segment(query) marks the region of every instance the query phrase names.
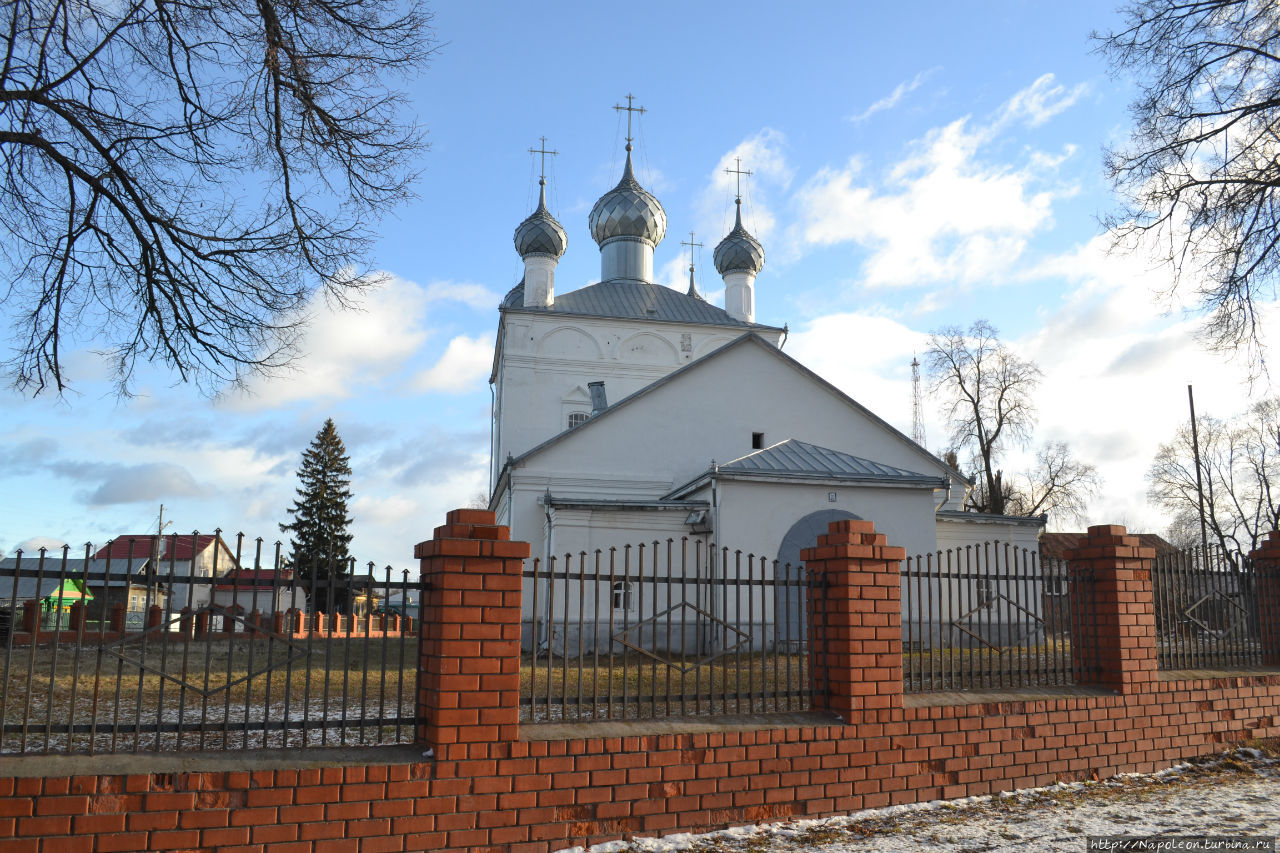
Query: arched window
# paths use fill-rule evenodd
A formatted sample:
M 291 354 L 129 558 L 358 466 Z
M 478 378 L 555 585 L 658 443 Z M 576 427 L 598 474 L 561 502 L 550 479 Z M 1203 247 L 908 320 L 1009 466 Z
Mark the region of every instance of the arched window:
M 632 607 L 632 591 L 630 582 L 622 581 L 616 581 L 613 585 L 613 606 L 615 610 L 631 611 Z
M 587 421 L 589 417 L 589 414 L 585 412 L 571 412 L 568 416 L 568 428 L 573 428 L 579 426 Z

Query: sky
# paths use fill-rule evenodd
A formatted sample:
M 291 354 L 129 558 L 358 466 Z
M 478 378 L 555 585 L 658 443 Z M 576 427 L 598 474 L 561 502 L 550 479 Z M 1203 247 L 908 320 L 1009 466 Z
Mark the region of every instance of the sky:
M 766 265 L 756 281 L 757 321 L 790 329 L 784 349 L 908 435 L 912 429 L 911 362 L 934 330 L 986 318 L 1016 352 L 1042 367 L 1034 442 L 1065 441 L 1104 478 L 1085 521 L 1160 533 L 1168 523 L 1147 501 L 1144 475 L 1158 447 L 1187 419 L 1187 384 L 1194 384 L 1198 412 L 1226 416 L 1270 391 L 1247 383 L 1244 363 L 1201 351 L 1194 337 L 1197 319 L 1165 291 L 1168 277 L 1143 253 L 1116 254 L 1099 220 L 1116 206 L 1100 165 L 1104 148 L 1126 139 L 1132 84 L 1110 76 L 1089 34 L 1116 25 L 1111 2 L 788 3 L 689 4 L 655 1 L 636 9 L 596 3 L 439 2 L 433 8 L 438 49 L 426 71 L 408 84 L 410 105 L 430 135 L 415 200 L 382 219 L 375 261 L 390 279 L 354 312 L 336 312 L 317 299 L 295 370 L 210 399 L 159 369 L 142 369 L 133 397 L 118 399 L 101 358 L 87 349 L 68 355 L 72 389 L 61 397 L 0 392 L 0 553 L 154 531 L 162 504 L 166 532 L 221 531 L 275 542 L 293 499 L 300 453 L 331 416 L 352 458 L 353 553 L 361 563 L 409 567 L 414 543 L 428 539 L 448 509 L 474 504 L 487 490 L 491 366 L 500 299 L 522 276 L 511 233 L 536 204 L 541 138 L 558 154 L 547 161 L 549 207 L 568 232 L 568 249 L 556 272 L 557 293 L 597 281 L 600 255 L 587 230 L 587 213 L 622 173 L 626 95 L 646 110 L 635 127 L 637 177 L 667 209 L 669 233 L 654 255 L 657 278 L 684 290 L 693 231 L 700 288 L 722 304 L 723 287 L 710 260 L 715 244 L 732 228 L 734 182 L 724 170 L 741 159 L 745 225 L 765 245 Z M 938 397 L 924 388 L 926 445 L 937 453 L 947 449 Z M 1016 470 L 1035 447 L 1012 448 L 1005 469 Z

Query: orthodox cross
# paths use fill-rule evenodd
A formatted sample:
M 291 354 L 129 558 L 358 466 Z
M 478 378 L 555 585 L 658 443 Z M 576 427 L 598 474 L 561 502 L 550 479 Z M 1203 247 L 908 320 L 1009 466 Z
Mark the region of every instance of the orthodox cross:
M 541 170 L 540 179 L 545 181 L 545 159 L 547 155 L 556 156 L 559 152 L 555 150 L 546 150 L 545 145 L 547 138 L 543 135 L 541 138 L 541 147 L 538 149 L 528 148 L 529 153 L 541 155 Z
M 690 242 L 681 241 L 681 246 L 688 246 L 690 249 L 690 269 L 692 270 L 694 266 L 694 251 L 695 247 L 699 248 L 703 247 L 703 244 L 698 242 L 694 242 L 694 232 L 690 231 Z
M 744 171 L 740 169 L 741 163 L 741 158 L 734 158 L 737 168 L 733 169 L 725 169 L 724 172 L 730 174 L 735 174 L 737 182 L 737 190 L 736 194 L 739 201 L 741 198 L 741 179 L 742 175 L 751 176 L 753 173 L 749 170 Z
M 642 107 L 637 108 L 632 106 L 633 102 L 633 95 L 629 93 L 626 97 L 628 102 L 627 106 L 615 105 L 614 109 L 618 111 L 626 111 L 628 114 L 628 126 L 626 139 L 629 151 L 632 140 L 631 130 L 632 132 L 632 113 L 643 113 L 647 110 Z

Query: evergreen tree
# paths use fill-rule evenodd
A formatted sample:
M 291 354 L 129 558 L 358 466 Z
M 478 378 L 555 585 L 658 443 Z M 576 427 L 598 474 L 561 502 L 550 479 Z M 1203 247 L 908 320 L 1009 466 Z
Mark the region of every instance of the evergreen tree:
M 335 602 L 329 598 L 330 577 L 336 581 L 346 577 L 349 560 L 349 545 L 352 539 L 347 505 L 352 496 L 350 485 L 351 470 L 345 448 L 332 419 L 328 419 L 304 453 L 298 475 L 300 486 L 296 491 L 298 496 L 288 512 L 292 517 L 291 523 L 279 525 L 282 532 L 291 533 L 290 564 L 309 593 L 314 581 L 316 609 L 327 612 L 333 609 L 332 605 L 341 599 L 343 590 L 335 584 L 333 591 Z

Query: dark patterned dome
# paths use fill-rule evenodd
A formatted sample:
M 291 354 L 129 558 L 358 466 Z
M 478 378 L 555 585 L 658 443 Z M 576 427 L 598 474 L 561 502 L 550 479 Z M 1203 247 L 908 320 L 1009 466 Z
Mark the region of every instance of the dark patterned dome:
M 567 246 L 567 235 L 560 223 L 549 213 L 545 201 L 545 180 L 540 180 L 540 197 L 537 209 L 516 228 L 514 235 L 515 247 L 522 258 L 535 254 L 549 255 L 559 259 L 564 253 Z
M 721 275 L 737 271 L 744 271 L 758 274 L 764 265 L 765 257 L 762 245 L 743 227 L 741 219 L 741 200 L 738 198 L 735 227 L 716 247 L 713 257 L 715 265 Z
M 623 177 L 617 186 L 599 199 L 590 213 L 589 224 L 593 238 L 600 245 L 613 237 L 632 237 L 642 239 L 655 246 L 664 238 L 667 225 L 667 217 L 663 208 L 656 198 L 642 187 L 634 177 L 629 144 Z

